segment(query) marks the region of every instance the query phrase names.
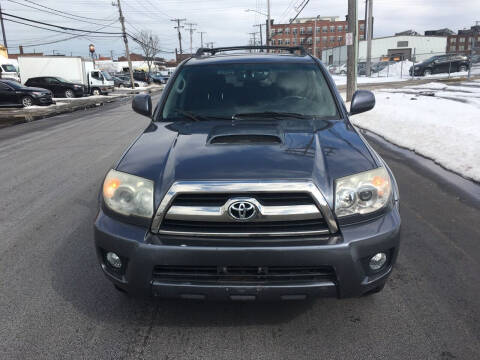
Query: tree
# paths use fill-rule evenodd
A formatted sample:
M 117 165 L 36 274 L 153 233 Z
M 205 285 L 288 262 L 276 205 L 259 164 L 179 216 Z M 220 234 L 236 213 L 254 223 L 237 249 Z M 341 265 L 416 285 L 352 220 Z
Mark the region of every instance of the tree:
M 138 42 L 143 51 L 148 68 L 150 74 L 152 65 L 154 63 L 156 55 L 160 52 L 160 41 L 158 36 L 153 34 L 151 31 L 141 31 L 139 35 L 137 36 Z

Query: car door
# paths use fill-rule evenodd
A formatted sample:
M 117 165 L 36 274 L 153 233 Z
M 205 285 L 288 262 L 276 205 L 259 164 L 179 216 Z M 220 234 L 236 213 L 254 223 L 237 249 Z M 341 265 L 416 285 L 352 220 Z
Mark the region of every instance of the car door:
M 445 73 L 449 71 L 449 58 L 446 56 L 442 56 L 440 57 L 434 61 L 432 74 L 433 73 Z
M 54 94 L 57 96 L 63 96 L 64 90 L 60 82 L 60 81 L 55 78 L 51 77 L 47 77 L 46 79 L 45 77 L 46 88 L 51 91 Z
M 0 106 L 5 106 L 9 105 L 18 104 L 16 91 L 10 87 L 6 84 L 2 82 L 0 82 Z

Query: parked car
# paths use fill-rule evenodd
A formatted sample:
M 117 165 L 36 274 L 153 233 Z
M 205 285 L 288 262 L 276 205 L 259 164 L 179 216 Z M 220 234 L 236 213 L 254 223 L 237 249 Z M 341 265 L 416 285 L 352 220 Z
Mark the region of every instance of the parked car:
M 168 80 L 168 77 L 158 74 L 151 74 L 150 76 L 153 82 L 159 84 L 166 84 Z
M 134 71 L 133 74 L 133 76 L 135 80 L 144 82 L 149 84 L 150 82 L 151 84 L 152 80 L 149 73 L 142 71 Z
M 19 106 L 28 107 L 34 105 L 48 105 L 54 103 L 51 92 L 47 89 L 30 87 L 24 86 L 17 82 L 12 80 L 0 80 L 0 106 L 5 107 Z
M 50 90 L 53 94 L 54 97 L 66 97 L 64 98 L 82 97 L 85 91 L 85 87 L 81 84 L 72 83 L 60 77 L 52 77 L 46 76 L 44 77 L 37 77 L 28 79 L 25 83 L 26 86 L 32 86 L 39 87 Z
M 0 78 L 4 80 L 13 80 L 17 82 L 20 82 L 20 78 L 17 70 L 15 66 L 10 64 L 1 64 L 0 67 Z
M 353 297 L 381 291 L 390 273 L 398 255 L 400 222 L 398 189 L 393 175 L 386 163 L 368 144 L 349 120 L 349 116 L 374 108 L 375 99 L 372 91 L 358 90 L 353 96 L 349 113 L 327 69 L 319 60 L 303 51 L 299 54 L 243 53 L 228 56 L 228 48 L 206 49 L 181 64 L 169 82 L 154 112 L 150 94 L 137 94 L 132 103 L 133 110 L 151 119 L 150 124 L 107 173 L 101 190 L 99 210 L 94 223 L 95 245 L 102 271 L 118 289 L 134 294 L 189 299 L 272 300 L 302 299 L 315 296 Z
M 113 76 L 121 81 L 123 81 L 123 85 L 125 87 L 131 87 L 130 83 L 131 85 L 130 77 L 129 75 L 121 74 L 117 74 Z M 139 83 L 138 82 L 134 82 L 134 86 L 137 87 L 139 87 Z M 117 82 L 117 84 L 120 84 L 120 82 Z M 118 87 L 122 87 L 122 86 L 118 86 Z M 117 86 L 116 84 L 115 86 Z
M 469 67 L 469 61 L 468 57 L 461 55 L 441 55 L 437 56 L 434 56 L 419 63 L 410 68 L 409 72 L 411 76 L 414 70 L 414 76 L 427 76 L 433 74 L 454 72 L 467 71 Z

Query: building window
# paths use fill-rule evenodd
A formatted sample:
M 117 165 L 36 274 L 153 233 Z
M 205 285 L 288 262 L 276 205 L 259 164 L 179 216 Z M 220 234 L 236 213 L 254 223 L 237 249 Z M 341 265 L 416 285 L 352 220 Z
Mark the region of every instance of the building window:
M 305 40 L 305 38 L 301 37 L 300 40 L 300 44 L 304 44 Z
M 307 33 L 310 34 L 312 33 L 312 27 L 307 27 Z
M 310 37 L 308 38 L 307 39 L 307 44 L 312 44 L 312 38 Z
M 272 39 L 271 41 L 272 45 L 275 45 L 275 39 Z
M 322 26 L 322 31 L 323 33 L 327 33 L 328 31 L 328 27 L 326 26 Z
M 290 34 L 290 28 L 286 27 L 288 28 L 285 28 L 285 32 L 286 34 Z
M 297 41 L 296 38 L 293 38 L 292 40 L 292 44 L 295 45 L 297 45 Z
M 465 39 L 466 38 L 462 37 L 460 38 L 459 39 L 460 44 L 461 43 L 465 43 Z
M 338 42 L 342 42 L 343 38 L 342 36 L 338 36 L 337 39 Z
M 321 31 L 321 27 L 317 26 L 316 29 L 316 33 L 319 33 Z
M 286 45 L 290 45 L 290 39 L 285 39 L 285 43 Z
M 459 46 L 459 51 L 464 51 L 465 49 L 463 45 Z
M 456 38 L 450 38 L 450 43 L 456 43 Z
M 316 44 L 317 43 L 321 42 L 320 41 L 320 37 L 315 37 Z
M 295 36 L 297 33 L 297 28 L 292 28 L 292 32 Z
M 363 31 L 365 28 L 365 24 L 361 23 L 363 24 L 360 24 L 359 28 L 361 28 L 359 29 Z
M 327 41 L 327 36 L 323 36 L 322 39 L 322 40 L 325 44 Z
M 275 29 L 274 27 L 271 31 L 271 35 L 275 35 L 276 30 Z
M 450 51 L 456 51 L 456 47 L 457 46 L 453 45 L 450 47 Z
M 335 26 L 330 26 L 330 32 L 335 32 Z
M 278 39 L 278 43 L 277 41 L 278 45 L 282 45 L 283 43 L 282 39 Z
M 397 47 L 408 47 L 408 41 L 398 41 L 397 43 Z
M 335 42 L 335 36 L 330 36 L 330 42 Z
M 305 32 L 305 30 L 302 26 L 300 29 L 300 34 L 304 34 Z
M 337 26 L 337 30 L 338 32 L 342 32 L 343 31 L 343 27 L 344 26 L 341 25 Z

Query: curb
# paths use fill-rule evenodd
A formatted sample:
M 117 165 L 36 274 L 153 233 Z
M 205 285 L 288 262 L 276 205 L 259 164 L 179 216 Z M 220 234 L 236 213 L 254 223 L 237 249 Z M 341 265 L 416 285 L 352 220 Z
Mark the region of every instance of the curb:
M 141 93 L 147 93 L 154 94 L 163 91 L 163 87 L 159 88 L 135 91 L 130 91 L 123 94 L 111 97 L 107 96 L 103 98 L 79 98 L 74 100 L 62 99 L 60 104 L 44 107 L 38 107 L 33 109 L 15 108 L 0 109 L 0 128 L 11 126 L 18 124 L 24 123 L 56 116 L 62 114 L 103 106 L 106 104 L 133 97 L 135 95 Z

